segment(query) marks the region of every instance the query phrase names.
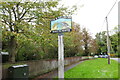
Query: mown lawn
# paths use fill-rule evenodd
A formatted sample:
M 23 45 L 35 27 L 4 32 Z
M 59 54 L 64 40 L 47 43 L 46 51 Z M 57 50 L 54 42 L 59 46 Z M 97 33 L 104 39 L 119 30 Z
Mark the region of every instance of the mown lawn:
M 108 64 L 107 59 L 105 58 L 97 58 L 99 59 L 89 60 L 84 62 L 69 70 L 65 72 L 65 78 L 118 78 L 118 62 L 113 60 L 111 60 L 111 64 Z M 119 65 L 120 67 L 120 64 Z

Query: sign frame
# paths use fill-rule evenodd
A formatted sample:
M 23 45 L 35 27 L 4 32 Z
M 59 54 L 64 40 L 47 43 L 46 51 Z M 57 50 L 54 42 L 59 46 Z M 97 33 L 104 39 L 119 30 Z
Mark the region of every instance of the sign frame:
M 72 17 L 68 16 L 62 16 L 51 20 L 50 23 L 50 32 L 53 33 L 57 33 L 70 32 L 72 31 Z M 53 27 L 57 27 L 54 31 L 53 28 Z M 57 28 L 60 27 L 61 27 L 61 29 Z M 58 23 L 57 24 L 57 22 L 58 22 Z M 62 23 L 62 24 L 61 25 L 61 23 Z M 55 25 L 55 24 L 56 24 L 57 25 Z M 61 26 L 58 26 L 59 25 Z M 64 26 L 63 27 L 63 25 L 64 25 Z M 65 29 L 65 27 L 66 27 L 66 28 Z M 63 28 L 64 28 L 64 29 L 63 30 Z M 54 26 L 53 26 L 53 25 L 54 25 Z

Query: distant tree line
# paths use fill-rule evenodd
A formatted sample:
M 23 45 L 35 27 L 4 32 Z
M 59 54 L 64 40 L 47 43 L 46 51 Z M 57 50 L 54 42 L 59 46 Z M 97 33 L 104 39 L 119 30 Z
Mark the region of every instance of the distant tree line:
M 102 32 L 96 34 L 96 38 L 95 39 L 98 47 L 97 52 L 97 54 L 100 54 L 98 55 L 103 54 L 107 54 L 107 39 L 106 41 L 107 38 L 106 31 L 102 31 Z M 116 27 L 108 33 L 111 35 L 109 35 L 110 45 L 110 53 L 116 55 L 117 57 L 119 52 L 118 45 L 118 38 L 119 40 L 118 35 L 118 27 Z

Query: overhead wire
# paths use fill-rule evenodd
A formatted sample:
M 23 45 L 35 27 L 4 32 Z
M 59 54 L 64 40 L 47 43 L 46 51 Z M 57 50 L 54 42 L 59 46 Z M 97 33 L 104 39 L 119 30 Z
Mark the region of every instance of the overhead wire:
M 116 4 L 117 2 L 117 0 L 116 0 L 112 6 L 110 10 L 105 17 L 107 17 L 108 17 L 108 16 Z M 104 19 L 104 20 L 102 24 L 100 32 L 102 32 L 102 28 L 103 28 L 105 22 L 105 18 Z
M 116 0 L 112 7 L 106 16 L 107 17 L 110 13 L 114 7 L 117 2 L 117 0 Z

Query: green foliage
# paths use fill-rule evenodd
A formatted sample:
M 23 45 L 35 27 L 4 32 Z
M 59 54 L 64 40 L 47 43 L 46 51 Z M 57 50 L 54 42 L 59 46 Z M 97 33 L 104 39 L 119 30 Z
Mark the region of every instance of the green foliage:
M 107 52 L 107 43 L 106 38 L 107 38 L 105 34 L 106 32 L 104 30 L 103 32 L 97 33 L 96 36 L 96 41 L 98 46 L 97 53 L 98 54 L 102 54 L 100 53 L 106 54 Z
M 94 38 L 93 40 L 86 28 L 83 28 L 82 32 L 83 34 L 82 33 L 83 38 L 84 46 L 83 44 L 84 50 L 84 54 L 82 55 L 87 56 L 88 56 L 92 53 L 94 53 L 94 55 L 96 51 L 92 49 L 95 49 L 96 47 L 95 43 L 96 43 L 94 40 Z
M 50 31 L 50 20 L 60 16 L 71 15 L 73 14 L 76 8 L 75 6 L 71 9 L 69 9 L 65 7 L 58 7 L 58 1 L 54 1 L 50 0 L 51 1 L 38 3 L 36 2 L 23 2 L 25 3 L 19 2 L 2 2 L 0 3 L 1 5 L 0 7 L 1 11 L 0 15 L 2 20 L 3 27 L 2 28 L 2 34 L 3 36 L 2 40 L 3 44 L 3 50 L 4 50 L 9 52 L 11 57 L 13 58 L 14 56 L 16 59 L 16 61 L 25 60 L 33 60 L 42 59 L 57 58 L 57 49 L 58 45 L 57 40 L 57 34 L 51 34 Z M 66 45 L 68 46 L 64 47 L 70 49 L 70 51 L 68 50 L 65 51 L 66 55 L 67 56 L 68 56 L 70 52 L 70 55 L 73 56 L 77 53 L 75 52 L 76 47 L 74 44 L 74 43 L 71 44 L 70 42 L 74 42 L 74 33 L 72 33 L 71 37 L 66 37 L 65 42 L 70 45 Z M 13 40 L 15 41 L 14 45 L 10 45 L 10 44 Z M 66 34 L 66 36 L 69 36 L 69 34 Z M 12 39 L 10 38 L 15 37 Z M 15 48 L 10 48 L 13 47 Z M 14 63 L 14 58 L 13 61 Z M 70 40 L 72 41 L 69 41 Z M 71 47 L 68 47 L 69 46 Z
M 114 34 L 113 33 L 110 37 L 111 43 L 111 52 L 114 53 L 118 53 L 118 28 L 116 26 L 113 30 Z
M 73 25 L 72 30 L 72 32 L 68 33 L 65 34 L 64 39 L 65 53 L 65 57 L 77 56 L 81 56 L 83 53 L 83 48 L 82 47 L 83 43 L 82 38 L 83 40 L 82 32 L 80 28 L 80 25 L 76 23 L 73 22 L 72 25 L 73 23 L 72 27 Z
M 118 28 L 116 27 L 111 31 L 109 32 L 113 33 L 109 36 L 110 42 L 110 48 L 111 46 L 110 50 L 111 54 L 113 54 L 117 56 L 118 56 L 118 52 L 119 54 L 118 49 L 119 51 L 118 46 L 118 30 L 117 32 Z M 99 46 L 98 50 L 97 48 L 98 54 L 103 53 L 107 53 L 107 39 L 106 41 L 107 37 L 105 34 L 106 34 L 106 31 L 102 31 L 104 32 L 98 33 L 96 35 L 96 39 L 97 45 Z
M 59 1 L 53 1 L 51 0 L 46 2 L 42 1 L 40 2 L 42 3 L 32 2 L 1 2 L 0 4 L 1 13 L 0 13 L 2 25 L 2 31 L 3 39 L 2 37 L 3 49 L 4 51 L 8 51 L 10 54 L 10 61 L 12 58 L 12 62 L 16 61 L 31 60 L 46 59 L 57 58 L 58 56 L 58 39 L 57 35 L 59 34 L 51 34 L 50 31 L 50 20 L 53 19 L 54 19 L 60 16 L 71 16 L 75 11 L 77 9 L 75 5 L 71 8 L 64 7 L 63 5 L 59 5 L 58 7 Z M 83 37 L 84 39 L 83 33 L 78 24 L 73 22 L 72 29 L 73 27 L 72 32 L 68 33 L 65 33 L 64 39 L 65 57 L 80 56 L 84 54 L 85 54 L 82 46 L 84 46 L 84 44 Z M 88 44 L 91 46 L 87 46 L 92 49 L 93 47 L 94 40 L 93 43 L 90 43 L 92 40 L 93 39 L 89 38 L 87 42 L 89 42 Z M 90 36 L 88 33 L 87 37 L 91 37 Z M 91 50 L 91 52 L 94 52 L 94 50 Z

